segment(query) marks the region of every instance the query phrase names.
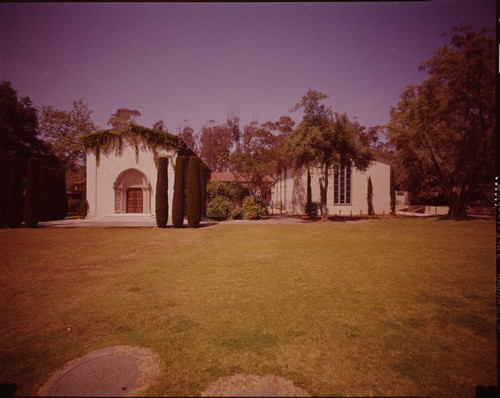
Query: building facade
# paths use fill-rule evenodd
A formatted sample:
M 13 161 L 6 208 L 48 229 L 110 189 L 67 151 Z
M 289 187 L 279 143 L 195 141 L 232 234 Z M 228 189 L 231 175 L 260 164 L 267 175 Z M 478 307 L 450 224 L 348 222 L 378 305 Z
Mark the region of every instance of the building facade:
M 327 204 L 329 215 L 339 215 L 343 216 L 368 214 L 367 190 L 368 186 L 368 177 L 371 177 L 373 188 L 373 197 L 372 201 L 375 214 L 390 214 L 390 162 L 392 155 L 376 150 L 372 150 L 376 156 L 376 160 L 372 164 L 364 173 L 355 168 L 331 169 L 329 175 L 327 198 Z M 288 168 L 278 179 L 272 188 L 271 203 L 272 212 L 296 215 L 305 214 L 304 207 L 306 203 L 307 187 L 307 174 L 305 168 L 300 174 Z M 311 169 L 312 202 L 320 202 L 319 179 L 320 175 L 318 169 Z

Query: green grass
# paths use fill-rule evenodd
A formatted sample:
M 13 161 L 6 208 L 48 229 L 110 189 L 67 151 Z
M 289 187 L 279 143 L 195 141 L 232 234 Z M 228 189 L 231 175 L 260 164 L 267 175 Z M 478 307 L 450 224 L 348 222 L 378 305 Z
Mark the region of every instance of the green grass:
M 18 395 L 32 395 L 64 363 L 91 351 L 113 345 L 138 345 L 153 349 L 162 357 L 162 374 L 146 395 L 199 395 L 214 379 L 236 373 L 275 374 L 289 379 L 313 395 L 356 396 L 364 395 L 393 396 L 417 395 L 471 397 L 477 384 L 496 385 L 495 284 L 494 223 L 475 221 L 439 221 L 408 219 L 385 219 L 356 224 L 326 222 L 300 225 L 228 225 L 197 229 L 132 229 L 98 228 L 0 230 L 0 381 L 9 379 L 19 383 Z

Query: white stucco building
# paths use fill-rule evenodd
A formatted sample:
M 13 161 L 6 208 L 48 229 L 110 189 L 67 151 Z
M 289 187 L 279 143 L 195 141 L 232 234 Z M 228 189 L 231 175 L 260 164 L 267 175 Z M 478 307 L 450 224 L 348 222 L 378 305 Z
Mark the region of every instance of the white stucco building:
M 86 195 L 89 206 L 88 218 L 106 215 L 131 213 L 155 215 L 155 200 L 157 176 L 157 167 L 155 159 L 161 156 L 168 157 L 168 183 L 169 223 L 171 219 L 174 179 L 174 166 L 180 148 L 188 155 L 195 155 L 180 138 L 167 134 L 172 142 L 171 146 L 162 143 L 158 145 L 153 143 L 153 139 L 158 137 L 153 130 L 135 126 L 143 135 L 139 135 L 132 131 L 113 133 L 108 131 L 91 134 L 84 138 L 87 160 Z
M 373 188 L 373 204 L 375 214 L 390 214 L 390 161 L 393 155 L 373 149 L 376 159 L 364 173 L 355 168 L 338 170 L 337 172 L 332 168 L 328 185 L 327 204 L 329 215 L 341 215 L 345 216 L 352 215 L 368 214 L 367 191 L 368 177 L 371 177 Z M 274 213 L 280 212 L 297 215 L 304 214 L 304 206 L 306 202 L 307 184 L 307 175 L 305 170 L 301 175 L 288 168 L 273 186 L 271 199 Z M 319 170 L 311 169 L 312 202 L 320 202 L 319 175 Z

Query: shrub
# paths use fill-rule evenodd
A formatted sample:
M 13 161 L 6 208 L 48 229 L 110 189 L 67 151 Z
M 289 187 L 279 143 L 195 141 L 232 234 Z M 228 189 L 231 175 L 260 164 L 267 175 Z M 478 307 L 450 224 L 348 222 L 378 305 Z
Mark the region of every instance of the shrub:
M 368 215 L 374 215 L 373 200 L 373 187 L 371 177 L 368 177 L 367 196 L 368 211 Z
M 186 210 L 188 221 L 188 226 L 191 228 L 197 228 L 201 220 L 201 206 L 200 183 L 200 168 L 199 159 L 195 156 L 190 156 L 188 164 L 187 181 L 187 206 Z
M 156 194 L 155 198 L 156 212 L 156 223 L 159 228 L 165 228 L 167 224 L 168 218 L 168 158 L 164 157 L 160 157 L 159 160 L 157 172 Z
M 85 219 L 88 213 L 89 208 L 88 201 L 85 199 L 81 201 L 79 209 L 79 216 L 81 219 Z
M 243 219 L 244 215 L 244 211 L 243 208 L 239 207 L 237 207 L 232 211 L 231 216 L 231 218 L 234 220 L 239 220 Z
M 81 204 L 81 200 L 79 199 L 69 199 L 67 204 L 68 212 L 73 213 L 78 213 Z
M 244 213 L 244 218 L 253 220 L 254 219 L 261 219 L 266 218 L 268 214 L 266 206 L 261 202 L 257 200 L 251 196 L 247 196 L 243 201 L 243 206 L 242 206 Z
M 23 219 L 24 202 L 23 189 L 23 160 L 16 158 L 11 158 L 8 162 L 8 184 L 6 210 L 6 218 L 7 226 L 11 228 L 17 228 L 21 226 Z
M 35 158 L 30 158 L 28 162 L 27 178 L 26 183 L 26 189 L 24 209 L 24 217 L 25 225 L 30 228 L 34 228 L 37 226 L 39 219 L 38 208 L 39 186 L 39 177 L 40 169 L 39 160 Z
M 207 218 L 213 220 L 220 221 L 227 220 L 230 214 L 230 208 L 229 204 L 224 196 L 217 196 L 208 203 L 207 210 Z
M 315 219 L 318 215 L 320 208 L 321 208 L 320 203 L 316 202 L 306 202 L 306 204 L 304 206 L 304 211 L 311 219 Z
M 184 183 L 185 156 L 177 156 L 175 170 L 174 191 L 173 195 L 172 212 L 172 221 L 174 228 L 180 228 L 183 226 L 184 216 L 184 196 L 185 192 Z
M 246 196 L 250 195 L 249 189 L 239 181 L 226 182 L 220 181 L 209 181 L 207 185 L 207 195 L 210 200 L 218 196 L 224 196 L 231 200 L 241 199 L 242 201 Z

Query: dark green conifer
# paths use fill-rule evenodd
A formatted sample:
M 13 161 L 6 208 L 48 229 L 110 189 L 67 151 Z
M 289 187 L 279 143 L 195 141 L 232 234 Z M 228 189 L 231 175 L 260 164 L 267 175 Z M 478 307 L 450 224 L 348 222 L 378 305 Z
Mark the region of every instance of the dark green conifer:
M 172 223 L 175 228 L 182 228 L 184 219 L 185 187 L 184 182 L 185 168 L 185 164 L 186 158 L 183 156 L 177 156 L 175 170 L 175 175 L 174 188 L 172 208 Z
M 8 162 L 8 184 L 6 210 L 6 220 L 8 228 L 17 228 L 21 226 L 23 219 L 24 201 L 23 188 L 24 190 L 23 181 L 23 166 L 24 160 L 16 158 L 11 158 Z
M 7 159 L 4 157 L 0 157 L 0 228 L 6 226 L 6 209 L 8 186 L 8 174 Z
M 200 168 L 199 159 L 195 156 L 190 156 L 188 165 L 187 188 L 187 214 L 188 224 L 190 228 L 197 228 L 201 220 L 201 206 L 200 183 Z
M 164 157 L 160 157 L 159 160 L 157 173 L 156 194 L 155 198 L 156 208 L 156 223 L 159 228 L 164 228 L 167 226 L 168 218 L 168 158 Z
M 371 177 L 368 177 L 367 195 L 368 211 L 368 215 L 374 215 L 373 200 L 373 187 Z
M 39 187 L 40 165 L 39 160 L 35 158 L 30 158 L 28 161 L 28 165 L 26 181 L 26 185 L 24 209 L 24 221 L 26 226 L 30 228 L 36 228 L 39 220 L 38 202 L 39 200 Z

